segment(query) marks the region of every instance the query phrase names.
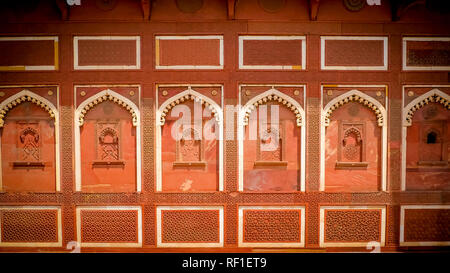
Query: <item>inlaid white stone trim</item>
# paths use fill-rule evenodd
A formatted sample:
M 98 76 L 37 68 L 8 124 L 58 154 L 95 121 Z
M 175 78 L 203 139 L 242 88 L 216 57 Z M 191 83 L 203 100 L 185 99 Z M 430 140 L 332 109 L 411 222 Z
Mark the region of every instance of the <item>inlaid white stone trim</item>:
M 0 236 L 0 247 L 62 247 L 62 226 L 61 207 L 57 206 L 0 206 L 0 212 L 3 210 L 57 210 L 57 242 L 2 242 L 1 239 L 2 236 Z M 2 234 L 2 230 L 3 225 L 0 217 L 0 235 Z
M 409 209 L 413 210 L 414 209 L 450 209 L 450 205 L 402 205 L 401 207 L 400 222 L 400 246 L 450 246 L 450 241 L 440 241 L 418 242 L 406 242 L 405 239 L 405 210 Z
M 305 225 L 306 227 L 305 218 L 305 206 L 239 206 L 238 213 L 238 243 L 239 247 L 266 247 L 270 248 L 275 247 L 305 247 Z M 244 234 L 243 235 L 244 225 L 244 220 L 243 215 L 245 210 L 300 210 L 300 234 L 301 234 L 299 242 L 289 242 L 287 243 L 283 242 L 251 243 L 247 243 L 243 242 Z
M 382 145 L 381 150 L 382 154 L 381 161 L 381 180 L 382 191 L 387 191 L 387 116 L 387 112 L 384 106 L 374 98 L 360 91 L 354 89 L 334 98 L 322 109 L 321 114 L 321 156 L 320 179 L 320 191 L 325 191 L 325 146 L 326 128 L 329 124 L 332 111 L 333 111 L 346 103 L 353 101 L 358 102 L 372 109 L 377 117 L 378 125 L 382 130 Z M 323 104 L 323 84 L 322 86 L 322 106 Z M 359 86 L 362 88 L 371 86 Z M 387 104 L 387 97 L 386 99 L 386 106 Z
M 156 116 L 155 120 L 156 124 L 156 191 L 162 191 L 162 155 L 161 157 L 162 149 L 162 127 L 165 123 L 165 116 L 173 107 L 186 101 L 193 100 L 199 102 L 210 110 L 214 116 L 218 126 L 219 130 L 219 191 L 223 191 L 224 187 L 223 182 L 224 149 L 223 144 L 223 125 L 223 112 L 221 106 L 217 104 L 214 100 L 196 91 L 189 85 L 187 89 L 177 94 L 163 102 L 156 112 Z M 223 104 L 223 88 L 221 85 L 221 100 Z M 156 97 L 158 97 L 158 88 L 156 92 Z M 158 87 L 164 87 L 165 85 L 161 85 Z M 209 85 L 201 85 L 204 86 L 211 86 Z M 170 86 L 174 85 L 166 85 Z
M 284 70 L 306 70 L 306 36 L 291 36 L 293 35 L 287 36 L 256 36 L 250 35 L 252 36 L 239 36 L 239 69 L 254 69 L 263 70 L 267 69 Z M 302 58 L 300 68 L 299 66 L 285 65 L 244 65 L 244 44 L 243 46 L 245 40 L 272 40 L 276 41 L 277 40 L 301 40 L 301 46 Z
M 191 70 L 194 69 L 223 69 L 224 65 L 224 51 L 223 36 L 219 35 L 207 35 L 187 36 L 183 36 L 155 36 L 155 52 L 157 61 L 155 68 L 160 70 L 169 69 Z M 201 39 L 208 40 L 219 40 L 219 65 L 159 65 L 159 40 L 192 40 L 190 39 L 201 40 Z
M 388 70 L 388 37 L 378 36 L 321 36 L 321 69 L 324 70 Z M 376 40 L 383 41 L 383 65 L 379 66 L 344 66 L 346 65 L 338 66 L 330 66 L 325 64 L 325 44 L 327 40 L 372 40 L 372 41 Z
M 437 41 L 450 42 L 450 37 L 403 37 L 402 42 L 402 69 L 405 71 L 446 71 L 444 70 L 450 71 L 450 66 L 413 66 L 407 65 L 407 45 L 408 41 Z
M 253 110 L 260 105 L 270 101 L 269 97 L 280 102 L 291 110 L 296 116 L 297 122 L 297 126 L 300 126 L 301 130 L 300 145 L 301 146 L 300 163 L 300 191 L 305 192 L 305 179 L 306 169 L 305 171 L 306 164 L 305 160 L 306 154 L 306 127 L 304 124 L 306 120 L 305 111 L 298 102 L 291 97 L 275 89 L 274 86 L 300 87 L 303 88 L 304 97 L 304 101 L 306 101 L 306 92 L 305 85 L 271 85 L 272 88 L 252 98 L 244 106 L 240 106 L 242 87 L 253 85 L 239 85 L 239 103 L 240 107 L 238 115 L 238 134 L 239 148 L 238 152 L 239 164 L 239 168 L 238 191 L 244 191 L 244 147 L 243 149 L 245 127 L 248 123 L 248 117 Z
M 139 206 L 76 206 L 76 230 L 77 234 L 76 238 L 77 242 L 80 247 L 142 247 L 142 228 L 143 224 L 142 219 L 142 208 Z M 138 218 L 138 242 L 136 243 L 92 243 L 82 242 L 81 233 L 81 210 L 90 210 L 105 211 L 114 210 L 118 211 L 127 210 L 134 210 L 138 212 L 137 216 Z
M 31 102 L 39 106 L 49 113 L 50 117 L 54 118 L 55 134 L 55 167 L 56 191 L 59 192 L 60 190 L 60 143 L 59 112 L 56 106 L 51 102 L 43 97 L 38 95 L 31 91 L 25 89 L 5 99 L 4 101 L 0 103 L 0 129 L 4 124 L 4 120 L 6 117 L 9 110 L 22 103 L 26 101 Z M 2 191 L 2 175 L 0 175 L 0 191 Z M 57 101 L 59 101 L 59 87 L 57 93 Z M 1 151 L 0 153 L 0 172 L 1 170 Z M 0 152 L 1 150 L 1 133 L 0 135 Z
M 367 247 L 369 242 L 325 242 L 325 210 L 381 210 L 381 232 L 380 236 L 381 240 L 378 242 L 381 247 L 385 246 L 386 228 L 386 206 L 320 206 L 320 232 L 319 236 L 320 238 L 319 243 L 320 247 Z
M 84 116 L 88 111 L 100 103 L 104 101 L 110 100 L 123 107 L 131 113 L 133 125 L 136 129 L 136 191 L 141 192 L 141 132 L 140 128 L 141 124 L 140 119 L 140 112 L 138 106 L 134 104 L 131 100 L 110 89 L 107 89 L 93 95 L 82 102 L 77 108 L 74 115 L 75 134 L 75 181 L 76 191 L 81 191 L 81 153 L 80 132 Z M 75 86 L 75 93 L 77 88 L 82 86 Z
M 134 70 L 136 69 L 140 69 L 140 36 L 73 36 L 73 47 L 74 57 L 73 61 L 75 70 L 95 70 L 116 69 L 125 70 L 130 69 Z M 82 40 L 136 40 L 136 65 L 79 65 L 78 46 L 78 41 Z
M 157 206 L 156 216 L 157 222 L 157 247 L 172 247 L 176 248 L 191 247 L 223 247 L 224 243 L 224 210 L 223 206 Z M 162 241 L 162 210 L 188 210 L 186 211 L 195 210 L 215 210 L 219 211 L 219 242 L 215 243 L 164 243 Z
M 440 86 L 434 85 L 405 85 L 402 89 L 402 142 L 401 146 L 402 150 L 401 169 L 401 190 L 404 191 L 406 190 L 406 166 L 407 144 L 407 128 L 412 125 L 412 121 L 415 111 L 416 111 L 431 102 L 434 102 L 442 104 L 442 106 L 449 110 L 450 110 L 450 95 L 447 94 L 439 90 L 439 88 L 446 87 L 450 87 L 450 85 L 444 85 Z M 406 95 L 404 89 L 408 87 L 429 87 L 433 89 L 419 96 L 413 100 L 404 107 L 404 100 Z

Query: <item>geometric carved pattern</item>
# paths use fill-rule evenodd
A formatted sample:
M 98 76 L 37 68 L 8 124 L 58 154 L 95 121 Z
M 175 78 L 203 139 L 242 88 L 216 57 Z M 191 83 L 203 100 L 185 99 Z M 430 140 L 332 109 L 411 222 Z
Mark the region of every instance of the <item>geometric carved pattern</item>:
M 135 210 L 101 210 L 103 211 L 83 209 L 81 212 L 81 242 L 85 243 L 89 242 L 93 243 L 104 242 L 138 242 L 138 212 Z
M 450 241 L 450 209 L 405 209 L 404 236 L 404 241 L 409 242 L 420 241 L 424 242 L 437 241 Z
M 2 228 L 1 240 L 3 242 L 58 242 L 58 227 L 57 222 L 58 212 L 55 210 L 19 210 L 15 209 L 13 210 L 6 210 L 0 211 Z
M 343 136 L 342 136 L 341 161 L 356 162 L 362 162 L 363 152 L 363 124 L 342 124 Z
M 244 210 L 244 217 L 243 242 L 298 242 L 301 240 L 300 233 L 300 211 L 296 210 Z
M 27 123 L 19 122 L 17 128 L 18 126 L 17 130 L 19 133 L 18 150 L 19 156 L 18 160 L 21 161 L 35 162 L 40 160 L 40 131 L 38 123 L 31 123 L 25 124 Z
M 341 210 L 327 209 L 325 212 L 325 242 L 356 242 L 375 241 L 379 241 L 381 237 L 381 210 Z
M 203 157 L 203 153 L 202 140 L 200 139 L 200 135 L 198 131 L 188 125 L 187 126 L 189 127 L 184 129 L 181 138 L 177 143 L 177 153 L 176 157 L 178 161 L 183 162 L 197 162 L 201 161 Z
M 162 243 L 197 242 L 219 242 L 220 238 L 219 233 L 219 210 L 162 210 Z
M 98 145 L 97 160 L 106 161 L 116 161 L 120 159 L 119 140 L 120 133 L 118 129 L 119 129 L 119 123 L 97 123 Z
M 258 146 L 259 154 L 259 160 L 264 161 L 282 161 L 282 155 L 283 157 L 282 148 L 282 137 L 280 134 L 280 129 L 278 124 L 271 124 L 273 125 L 267 126 L 267 130 L 261 132 L 260 142 Z M 266 149 L 261 149 L 262 144 L 266 146 Z

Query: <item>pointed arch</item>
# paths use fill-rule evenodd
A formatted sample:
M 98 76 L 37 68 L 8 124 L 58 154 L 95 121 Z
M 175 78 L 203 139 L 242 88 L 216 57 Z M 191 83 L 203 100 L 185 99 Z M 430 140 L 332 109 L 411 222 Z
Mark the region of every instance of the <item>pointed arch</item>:
M 164 125 L 165 121 L 165 117 L 168 112 L 175 106 L 189 100 L 193 100 L 202 104 L 209 108 L 215 117 L 217 122 L 222 123 L 223 119 L 221 107 L 212 99 L 194 90 L 189 87 L 188 89 L 182 92 L 177 94 L 163 102 L 157 111 L 157 115 L 156 119 L 160 126 Z
M 337 109 L 341 106 L 347 103 L 352 101 L 360 103 L 370 108 L 374 112 L 377 117 L 378 125 L 381 127 L 385 125 L 387 119 L 386 115 L 386 111 L 383 105 L 378 101 L 372 97 L 357 90 L 351 90 L 333 99 L 325 106 L 323 110 L 324 114 L 322 117 L 322 123 L 326 126 L 328 126 L 330 122 L 330 118 L 333 111 Z
M 403 110 L 403 126 L 411 126 L 413 117 L 416 111 L 431 102 L 441 103 L 446 109 L 450 110 L 450 96 L 443 92 L 438 89 L 434 88 L 411 101 Z
M 446 109 L 450 110 L 450 96 L 447 94 L 436 88 L 433 89 L 419 96 L 413 100 L 407 105 L 403 108 L 402 113 L 402 147 L 401 154 L 402 152 L 401 163 L 401 190 L 404 191 L 406 190 L 406 172 L 407 140 L 407 128 L 412 125 L 412 120 L 414 115 L 416 111 L 431 102 L 439 103 L 443 105 Z M 405 86 L 403 86 L 403 97 L 405 94 Z
M 296 100 L 289 96 L 273 88 L 271 89 L 260 94 L 259 94 L 248 101 L 243 107 L 240 112 L 240 122 L 243 122 L 244 125 L 248 125 L 248 120 L 251 113 L 255 108 L 270 101 L 276 101 L 284 105 L 293 112 L 296 117 L 297 121 L 297 126 L 302 126 L 305 114 L 304 110 Z
M 386 192 L 387 188 L 387 112 L 385 108 L 378 100 L 360 91 L 353 89 L 333 99 L 322 109 L 321 120 L 321 143 L 320 148 L 321 152 L 320 177 L 320 191 L 325 191 L 325 140 L 326 128 L 330 123 L 330 119 L 332 112 L 348 102 L 357 102 L 371 109 L 377 117 L 377 122 L 382 131 L 381 158 L 381 190 Z
M 100 92 L 88 98 L 81 103 L 77 108 L 75 115 L 75 122 L 78 126 L 82 126 L 84 122 L 84 117 L 87 113 L 90 110 L 100 103 L 108 100 L 113 102 L 121 106 L 131 113 L 133 126 L 137 126 L 140 122 L 140 113 L 138 108 L 132 101 L 125 97 L 109 89 Z
M 136 128 L 136 181 L 137 185 L 136 189 L 139 193 L 141 190 L 141 143 L 140 120 L 140 112 L 138 107 L 129 99 L 110 89 L 107 89 L 93 95 L 82 102 L 77 108 L 74 115 L 75 133 L 75 179 L 76 191 L 81 191 L 81 155 L 80 132 L 81 127 L 84 122 L 84 117 L 87 113 L 90 110 L 99 104 L 105 101 L 111 101 L 126 109 L 130 114 L 132 118 L 132 123 Z
M 165 117 L 174 106 L 185 102 L 191 100 L 199 102 L 209 108 L 214 116 L 219 128 L 219 191 L 223 191 L 224 187 L 223 180 L 223 163 L 224 165 L 223 153 L 224 149 L 223 144 L 223 112 L 221 107 L 214 100 L 192 89 L 190 85 L 187 89 L 169 98 L 163 102 L 156 112 L 156 191 L 162 191 L 162 140 L 162 127 L 165 123 Z
M 305 120 L 305 111 L 297 101 L 288 95 L 283 93 L 272 87 L 272 88 L 252 98 L 239 110 L 238 119 L 238 123 L 239 159 L 239 165 L 238 188 L 239 192 L 244 190 L 244 148 L 243 146 L 245 126 L 248 125 L 248 120 L 251 113 L 255 108 L 270 101 L 277 101 L 285 106 L 295 114 L 297 127 L 301 127 L 300 146 L 301 151 L 300 158 L 300 191 L 305 192 L 306 159 L 305 161 L 306 153 L 306 129 L 304 125 Z
M 0 104 L 0 128 L 2 128 L 4 124 L 4 120 L 7 114 L 11 109 L 24 102 L 30 102 L 35 104 L 39 106 L 49 113 L 50 117 L 54 118 L 55 134 L 55 157 L 56 187 L 56 191 L 59 192 L 60 190 L 60 165 L 59 128 L 59 112 L 56 106 L 51 102 L 45 98 L 29 90 L 25 89 L 7 98 L 2 102 Z M 1 173 L 0 175 L 0 191 L 2 188 Z M 0 172 L 1 170 L 1 161 L 0 163 Z M 1 158 L 1 152 L 0 154 L 0 160 Z

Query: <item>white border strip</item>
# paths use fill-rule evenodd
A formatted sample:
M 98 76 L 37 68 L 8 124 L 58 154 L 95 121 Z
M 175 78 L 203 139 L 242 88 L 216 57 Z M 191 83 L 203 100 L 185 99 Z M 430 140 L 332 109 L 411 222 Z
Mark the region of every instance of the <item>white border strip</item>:
M 57 210 L 57 234 L 58 242 L 1 242 L 2 233 L 1 228 L 2 228 L 1 217 L 0 220 L 0 247 L 62 247 L 62 226 L 61 207 L 57 206 L 0 206 L 0 212 L 3 210 Z
M 254 69 L 263 70 L 268 69 L 285 70 L 306 70 L 306 36 L 239 36 L 239 69 Z M 302 40 L 301 48 L 302 56 L 301 64 L 301 68 L 296 69 L 296 66 L 288 65 L 246 65 L 243 63 L 244 45 L 243 47 L 244 40 Z
M 137 119 L 136 126 L 136 191 L 141 192 L 141 160 L 141 128 L 140 130 L 141 123 L 139 107 L 127 98 L 113 91 L 108 88 L 121 87 L 137 87 L 139 95 L 138 96 L 140 102 L 140 96 L 141 90 L 140 85 L 125 85 L 105 86 L 101 85 L 97 86 L 93 85 L 74 85 L 74 101 L 76 106 L 77 88 L 102 87 L 106 89 L 87 98 L 79 105 L 74 114 L 74 118 L 75 158 L 75 190 L 80 192 L 82 188 L 81 159 L 81 146 L 80 139 L 81 129 L 79 125 L 79 117 L 84 107 L 98 98 L 108 93 L 114 97 L 120 99 L 132 108 L 136 114 Z
M 326 84 L 321 84 L 321 98 L 320 143 L 320 191 L 325 191 L 325 157 L 326 153 L 325 148 L 326 129 L 325 122 L 325 116 L 329 108 L 337 102 L 345 98 L 355 94 L 366 99 L 378 107 L 383 116 L 382 136 L 381 157 L 381 191 L 387 191 L 387 161 L 388 163 L 387 154 L 387 137 L 388 117 L 386 109 L 390 109 L 389 108 L 388 104 L 387 93 L 386 95 L 385 102 L 386 108 L 385 108 L 374 98 L 362 92 L 357 90 L 357 88 L 380 87 L 387 88 L 387 85 L 368 85 L 364 86 L 360 85 L 335 85 L 336 88 L 343 87 L 354 87 L 355 89 L 349 91 L 333 99 L 323 108 L 323 101 L 324 95 L 323 88 L 329 86 Z
M 7 98 L 2 102 L 0 104 L 0 110 L 10 103 L 23 96 L 29 96 L 41 102 L 45 103 L 45 105 L 49 106 L 55 116 L 54 118 L 55 134 L 55 191 L 58 192 L 61 190 L 61 186 L 60 177 L 61 176 L 60 169 L 60 133 L 59 112 L 57 107 L 53 103 L 31 91 L 30 91 L 25 88 L 34 88 L 32 87 L 24 87 L 25 89 Z M 0 136 L 0 171 L 2 171 L 1 156 L 1 133 Z M 0 172 L 0 193 L 3 191 L 2 182 L 2 175 Z M 56 86 L 57 90 L 57 103 L 59 106 L 59 86 Z M 56 87 L 54 86 L 35 86 L 38 87 Z
M 156 131 L 156 191 L 161 193 L 163 180 L 162 179 L 162 126 L 160 121 L 161 115 L 166 106 L 180 98 L 186 95 L 193 95 L 198 98 L 209 103 L 213 107 L 214 107 L 219 116 L 219 120 L 218 124 L 219 130 L 219 162 L 218 160 L 219 168 L 219 192 L 224 190 L 223 174 L 224 172 L 224 124 L 223 111 L 221 106 L 217 104 L 214 100 L 197 92 L 191 88 L 202 87 L 217 87 L 221 89 L 221 103 L 223 106 L 223 85 L 217 85 L 211 84 L 197 85 L 195 84 L 191 85 L 187 84 L 173 85 L 167 84 L 169 85 L 157 85 L 155 93 L 156 109 L 157 109 L 155 121 Z M 161 87 L 183 87 L 188 85 L 188 89 L 169 98 L 158 108 L 158 92 Z
M 155 42 L 158 43 L 158 40 L 189 40 L 194 39 L 199 40 L 203 39 L 208 40 L 219 40 L 219 65 L 156 65 L 155 68 L 163 70 L 166 69 L 179 69 L 183 70 L 194 69 L 224 69 L 224 50 L 223 35 L 205 35 L 203 36 L 155 36 Z M 155 55 L 159 56 L 160 52 L 155 51 Z M 159 51 L 159 46 L 157 48 Z
M 245 115 L 246 109 L 258 100 L 271 94 L 274 94 L 288 101 L 299 109 L 302 121 L 301 125 L 300 150 L 301 148 L 300 161 L 301 159 L 300 166 L 300 191 L 305 192 L 306 160 L 306 115 L 303 107 L 294 99 L 288 95 L 272 88 L 252 98 L 243 106 L 241 105 L 242 87 L 249 86 L 260 86 L 283 87 L 296 87 L 303 88 L 304 100 L 304 104 L 306 108 L 306 85 L 280 85 L 274 84 L 270 85 L 266 84 L 256 85 L 249 85 L 243 84 L 239 86 L 239 96 L 238 103 L 239 101 L 238 124 L 238 134 L 237 134 L 239 146 L 238 151 L 239 164 L 238 169 L 239 174 L 238 181 L 238 191 L 244 191 L 244 142 L 244 138 L 245 126 L 243 122 Z
M 388 70 L 388 37 L 378 36 L 321 36 L 321 68 L 323 70 L 384 70 L 384 71 Z M 381 66 L 329 66 L 325 64 L 325 46 L 326 40 L 379 40 L 383 41 L 383 65 Z
M 418 209 L 450 209 L 450 205 L 402 205 L 401 207 L 400 224 L 400 246 L 448 246 L 450 245 L 450 241 L 440 241 L 420 242 L 405 242 L 405 210 L 407 209 L 411 210 Z
M 238 247 L 267 247 L 269 248 L 274 247 L 305 247 L 305 225 L 306 227 L 305 218 L 305 206 L 239 206 L 238 213 L 238 222 L 239 220 L 238 229 Z M 287 243 L 281 242 L 272 242 L 250 243 L 243 243 L 243 235 L 244 223 L 243 214 L 244 210 L 300 210 L 301 215 L 300 222 L 301 220 L 300 227 L 301 236 L 299 242 L 291 242 Z
M 446 71 L 446 70 L 450 71 L 450 66 L 408 66 L 407 63 L 407 42 L 410 41 L 439 41 L 450 42 L 450 37 L 403 37 L 402 42 L 402 69 L 405 71 L 430 71 L 428 70 L 435 71 L 442 71 L 442 70 Z
M 223 247 L 224 241 L 224 210 L 223 206 L 157 206 L 157 247 Z M 219 210 L 219 243 L 162 243 L 162 210 L 188 210 L 186 211 L 193 210 Z
M 10 66 L 0 66 L 1 70 L 0 71 L 28 71 L 51 70 L 56 70 L 56 65 L 14 65 Z M 58 43 L 58 36 L 26 36 L 22 37 L 0 37 L 0 41 L 46 41 L 51 40 L 49 41 L 54 41 L 54 51 L 58 52 L 60 48 L 55 48 L 55 43 Z M 57 59 L 52 62 L 55 63 L 60 61 Z M 23 67 L 23 70 L 19 69 Z M 11 68 L 12 69 L 7 69 L 7 68 Z
M 320 206 L 320 239 L 319 243 L 320 247 L 367 247 L 370 242 L 329 242 L 325 242 L 325 210 L 381 210 L 381 226 L 380 243 L 379 241 L 381 247 L 385 246 L 386 226 L 386 206 Z
M 125 70 L 128 69 L 140 69 L 140 36 L 73 36 L 73 45 L 74 59 L 73 61 L 75 70 L 92 70 L 113 69 Z M 136 40 L 136 65 L 79 65 L 78 50 L 78 40 Z
M 402 114 L 401 119 L 402 125 L 401 160 L 401 190 L 404 191 L 406 190 L 406 168 L 407 146 L 407 129 L 409 125 L 405 119 L 410 109 L 416 104 L 424 99 L 433 95 L 438 94 L 443 97 L 449 97 L 450 100 L 449 95 L 439 90 L 438 88 L 446 87 L 450 87 L 450 85 L 402 85 Z M 419 96 L 415 99 L 410 102 L 407 106 L 404 105 L 407 94 L 405 94 L 405 88 L 419 88 L 422 87 L 429 87 L 433 89 Z
M 80 247 L 142 247 L 142 208 L 139 206 L 77 206 L 76 211 L 76 224 L 77 238 L 77 242 Z M 81 241 L 81 210 L 95 210 L 99 211 L 118 210 L 118 211 L 123 210 L 136 210 L 138 213 L 138 243 L 85 243 Z

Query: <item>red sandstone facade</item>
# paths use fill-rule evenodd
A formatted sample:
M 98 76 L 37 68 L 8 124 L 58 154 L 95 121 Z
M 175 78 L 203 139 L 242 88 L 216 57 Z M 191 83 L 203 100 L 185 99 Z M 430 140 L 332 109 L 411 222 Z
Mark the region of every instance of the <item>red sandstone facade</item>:
M 0 159 L 0 251 L 70 251 L 78 245 L 84 251 L 160 252 L 169 251 L 190 251 L 244 252 L 279 248 L 300 251 L 380 251 L 402 251 L 410 249 L 439 248 L 450 245 L 449 159 L 450 147 L 450 30 L 448 9 L 431 1 L 381 1 L 381 5 L 367 5 L 378 1 L 286 0 L 215 0 L 205 1 L 161 0 L 81 1 L 81 5 L 69 6 L 66 1 L 30 1 L 29 5 L 6 4 L 0 8 Z M 200 112 L 200 127 L 195 121 Z

